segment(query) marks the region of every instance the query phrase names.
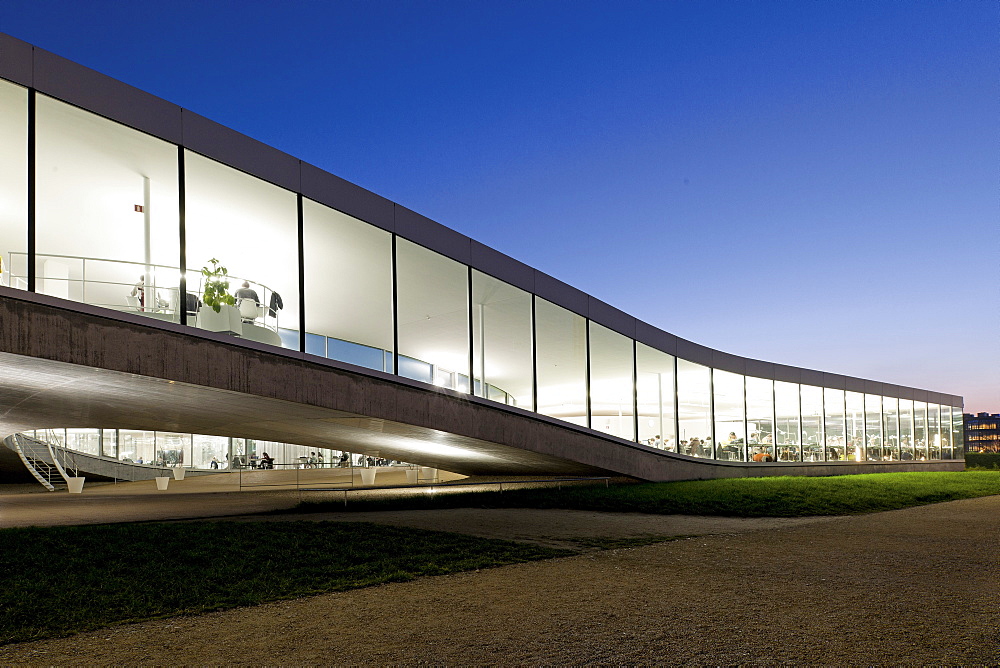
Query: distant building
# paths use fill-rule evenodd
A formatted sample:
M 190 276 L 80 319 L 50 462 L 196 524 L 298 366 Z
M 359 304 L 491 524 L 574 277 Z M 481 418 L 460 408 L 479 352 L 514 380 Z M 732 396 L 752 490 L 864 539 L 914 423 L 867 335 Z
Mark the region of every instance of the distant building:
M 1000 453 L 1000 414 L 991 414 L 982 412 L 975 415 L 969 414 L 964 414 L 964 431 L 966 447 L 969 452 L 977 452 Z

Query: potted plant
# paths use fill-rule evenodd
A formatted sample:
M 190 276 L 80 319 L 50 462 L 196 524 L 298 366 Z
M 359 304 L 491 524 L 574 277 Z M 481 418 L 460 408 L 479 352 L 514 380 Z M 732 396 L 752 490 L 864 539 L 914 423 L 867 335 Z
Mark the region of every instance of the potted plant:
M 235 297 L 228 292 L 229 288 L 228 271 L 226 267 L 220 265 L 217 259 L 213 258 L 208 261 L 212 265 L 211 269 L 203 267 L 201 271 L 204 278 L 204 288 L 202 300 L 205 305 L 212 308 L 216 313 L 220 313 L 223 303 L 233 306 L 236 302 Z

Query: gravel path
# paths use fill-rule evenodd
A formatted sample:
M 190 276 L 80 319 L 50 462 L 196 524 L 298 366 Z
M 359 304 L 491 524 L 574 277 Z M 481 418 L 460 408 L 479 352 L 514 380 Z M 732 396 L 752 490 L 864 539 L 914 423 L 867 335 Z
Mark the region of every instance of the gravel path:
M 0 665 L 167 665 L 552 664 L 881 664 L 1000 664 L 1000 592 L 997 569 L 1000 528 L 1000 496 L 870 515 L 803 522 L 745 522 L 722 533 L 636 548 L 586 553 L 573 557 L 420 580 L 229 611 L 129 625 L 70 638 L 0 647 Z M 602 522 L 589 513 L 561 512 L 565 519 L 524 511 L 525 522 L 504 519 L 521 538 L 585 536 L 580 527 Z M 620 535 L 651 533 L 648 515 L 616 516 Z M 630 516 L 636 524 L 632 529 L 621 528 Z

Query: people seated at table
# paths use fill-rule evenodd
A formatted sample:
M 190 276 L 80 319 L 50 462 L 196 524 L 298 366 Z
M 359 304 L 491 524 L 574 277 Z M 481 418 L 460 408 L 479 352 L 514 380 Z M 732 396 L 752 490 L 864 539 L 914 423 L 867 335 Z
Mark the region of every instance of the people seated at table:
M 235 291 L 234 295 L 237 301 L 236 306 L 238 308 L 243 299 L 251 299 L 256 304 L 260 304 L 260 299 L 255 290 L 251 289 L 248 281 L 244 280 L 240 288 Z
M 269 453 L 263 452 L 260 461 L 258 468 L 263 469 L 274 469 L 274 459 L 267 454 Z

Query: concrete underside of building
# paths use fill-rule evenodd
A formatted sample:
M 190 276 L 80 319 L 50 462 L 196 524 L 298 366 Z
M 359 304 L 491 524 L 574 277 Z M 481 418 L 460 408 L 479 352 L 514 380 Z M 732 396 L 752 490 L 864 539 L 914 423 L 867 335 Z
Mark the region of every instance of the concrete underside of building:
M 0 430 L 5 434 L 40 428 L 111 428 L 185 432 L 289 442 L 403 460 L 464 474 L 541 475 L 623 475 L 654 481 L 707 478 L 782 475 L 829 475 L 894 471 L 961 470 L 963 461 L 747 463 L 708 461 L 660 451 L 465 394 L 367 370 L 362 373 L 345 364 L 263 346 L 127 314 L 104 315 L 104 310 L 64 300 L 0 288 L 0 406 Z M 0 449 L 0 469 L 15 470 L 21 467 L 14 453 Z

